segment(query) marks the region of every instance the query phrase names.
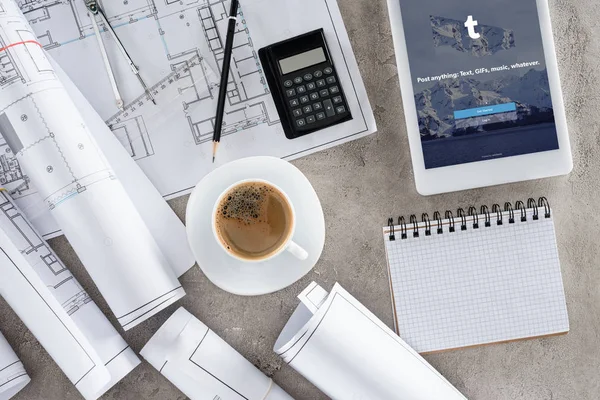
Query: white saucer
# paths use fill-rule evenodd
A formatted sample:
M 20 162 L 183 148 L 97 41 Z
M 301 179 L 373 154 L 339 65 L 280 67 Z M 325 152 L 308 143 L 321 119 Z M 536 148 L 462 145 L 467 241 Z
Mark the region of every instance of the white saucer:
M 251 157 L 231 162 L 215 170 L 203 178 L 195 188 L 188 202 L 186 220 L 188 238 L 193 253 L 201 269 L 214 284 L 224 290 L 233 294 L 250 296 L 271 293 L 282 289 L 294 283 L 306 274 L 315 266 L 321 255 L 325 240 L 325 225 L 323 211 L 316 192 L 306 177 L 293 165 L 280 159 L 271 157 Z M 214 205 L 220 194 L 237 181 L 254 178 L 267 180 L 279 186 L 290 198 L 297 214 L 296 231 L 293 240 L 310 254 L 307 260 L 300 261 L 288 252 L 284 252 L 273 259 L 258 263 L 245 263 L 237 260 L 226 253 L 213 236 L 211 218 Z

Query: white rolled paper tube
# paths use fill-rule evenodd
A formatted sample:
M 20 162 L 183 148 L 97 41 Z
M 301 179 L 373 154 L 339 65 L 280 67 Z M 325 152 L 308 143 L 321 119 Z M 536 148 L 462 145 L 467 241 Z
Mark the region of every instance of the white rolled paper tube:
M 0 332 L 0 400 L 8 400 L 14 396 L 30 382 L 30 379 L 23 365 L 9 344 Z
M 141 351 L 143 357 L 192 400 L 216 399 L 227 400 L 292 400 L 290 396 L 206 326 L 183 308 L 179 308 L 163 325 L 149 341 Z
M 3 190 L 0 193 L 0 230 L 6 235 L 17 252 L 21 254 L 29 266 L 27 273 L 38 276 L 43 284 L 62 307 L 91 345 L 109 372 L 111 378 L 107 385 L 96 393 L 89 395 L 98 397 L 113 386 L 140 364 L 140 360 L 66 267 L 28 220 L 9 195 L 7 191 Z M 27 313 L 36 313 L 37 309 L 26 309 Z
M 111 379 L 109 372 L 93 347 L 52 294 L 4 232 L 0 229 L 0 290 L 0 294 L 23 321 L 28 328 L 65 374 L 87 400 L 95 400 Z
M 380 400 L 398 399 L 407 400 L 467 400 L 464 396 L 418 354 L 364 306 L 337 283 L 329 294 L 314 282 L 298 296 L 302 302 L 288 321 L 275 345 L 275 351 L 293 368 L 333 399 L 357 399 Z
M 4 11 L 0 13 L 0 36 L 11 59 L 26 74 L 26 78 L 12 81 L 0 89 L 0 131 L 16 156 L 22 168 L 43 198 L 51 213 L 76 252 L 123 328 L 127 331 L 184 296 L 185 292 L 178 281 L 170 265 L 97 144 L 75 105 L 56 75 L 31 29 L 14 1 L 3 0 Z

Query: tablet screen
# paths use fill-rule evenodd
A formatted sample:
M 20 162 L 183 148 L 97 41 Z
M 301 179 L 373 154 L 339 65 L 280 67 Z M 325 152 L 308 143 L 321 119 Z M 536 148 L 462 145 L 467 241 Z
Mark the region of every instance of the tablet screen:
M 558 149 L 559 145 L 545 60 L 536 0 L 400 0 L 404 28 L 425 165 L 427 169 Z

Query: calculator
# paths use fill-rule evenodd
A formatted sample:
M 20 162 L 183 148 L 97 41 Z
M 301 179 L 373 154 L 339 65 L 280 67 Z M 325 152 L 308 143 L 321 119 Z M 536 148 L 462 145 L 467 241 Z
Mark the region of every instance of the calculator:
M 287 139 L 293 139 L 351 120 L 352 116 L 338 75 L 328 48 L 323 29 L 319 29 L 266 47 L 259 50 L 259 56 Z

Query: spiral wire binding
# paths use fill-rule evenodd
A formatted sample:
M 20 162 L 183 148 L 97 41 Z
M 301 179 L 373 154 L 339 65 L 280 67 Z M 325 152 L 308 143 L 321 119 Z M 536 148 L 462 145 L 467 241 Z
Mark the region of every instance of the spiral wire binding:
M 443 234 L 443 225 L 441 217 L 441 214 L 438 212 L 440 211 L 435 211 L 433 217 L 436 221 L 437 219 L 437 234 Z
M 463 208 L 457 209 L 457 218 L 460 218 L 460 228 L 462 232 L 468 230 L 468 216 L 473 222 L 472 229 L 480 229 L 480 215 L 486 228 L 492 226 L 492 214 L 496 214 L 496 225 L 503 225 L 505 215 L 508 215 L 508 224 L 514 224 L 516 220 L 515 217 L 516 213 L 520 213 L 520 222 L 527 222 L 527 209 L 533 209 L 532 220 L 540 220 L 540 212 L 543 208 L 544 214 L 544 218 L 551 218 L 551 207 L 546 197 L 540 197 L 537 201 L 532 198 L 528 199 L 526 208 L 524 201 L 515 201 L 514 206 L 509 202 L 505 202 L 503 209 L 498 203 L 492 206 L 491 213 L 487 205 L 482 205 L 478 214 L 476 206 L 469 206 L 467 214 Z M 421 224 L 418 220 L 416 215 L 409 216 L 409 222 L 412 226 L 412 236 L 417 239 L 420 234 L 420 224 L 424 227 L 425 232 L 425 236 L 432 236 L 432 222 L 427 213 L 423 213 L 421 217 Z M 389 217 L 387 224 L 389 227 L 389 241 L 396 241 L 396 226 L 400 226 L 400 235 L 401 239 L 408 239 L 408 229 L 406 220 L 403 216 L 399 216 L 397 222 L 394 226 L 394 219 Z M 451 210 L 446 210 L 444 219 L 448 221 L 449 226 L 448 231 L 450 234 L 456 232 L 456 223 L 454 215 Z M 433 219 L 437 225 L 437 234 L 444 234 L 442 215 L 437 210 L 433 215 Z
M 490 227 L 491 225 L 491 217 L 489 212 L 489 208 L 485 205 L 482 205 L 480 211 L 481 214 L 485 215 L 485 227 Z
M 425 235 L 427 236 L 431 236 L 431 222 L 427 213 L 423 213 L 422 216 L 422 223 L 425 224 Z
M 405 220 L 406 219 L 402 216 L 398 218 L 398 224 L 401 228 L 401 239 L 406 239 L 407 237 L 407 228 Z
M 550 206 L 548 201 L 545 197 L 541 197 L 538 201 L 538 207 L 544 207 L 545 214 L 545 218 L 550 218 L 551 216 L 551 211 Z
M 520 210 L 521 214 L 521 222 L 525 222 L 527 221 L 527 217 L 526 210 L 524 203 L 521 201 L 517 201 L 515 204 L 515 206 L 516 210 Z
M 527 203 L 527 207 L 530 208 L 534 209 L 533 220 L 537 220 L 539 219 L 539 215 L 537 203 L 536 203 L 535 199 L 531 198 L 529 198 Z
M 457 211 L 458 216 L 461 218 L 461 231 L 466 231 L 467 229 L 467 217 L 464 210 L 465 209 L 459 208 Z
M 419 233 L 417 217 L 415 215 L 411 215 L 410 218 L 410 222 L 413 226 L 413 237 L 419 237 Z
M 512 224 L 515 222 L 514 214 L 514 210 L 511 203 L 510 202 L 506 202 L 504 206 L 504 211 L 509 213 L 509 223 Z
M 388 224 L 390 231 L 389 236 L 389 240 L 391 241 L 395 241 L 395 227 L 393 218 L 389 218 L 388 220 Z
M 449 210 L 448 209 L 445 213 L 445 219 L 449 220 L 450 222 L 449 232 L 453 233 L 454 231 L 455 233 L 455 224 L 454 217 L 451 211 Z
M 499 204 L 494 204 L 492 207 L 492 213 L 496 213 L 497 217 L 497 225 L 503 225 L 503 213 L 501 208 Z
M 479 227 L 479 213 L 478 215 L 477 210 L 474 206 L 470 206 L 468 212 L 468 214 L 471 218 L 472 216 L 473 224 L 473 229 L 478 229 Z

